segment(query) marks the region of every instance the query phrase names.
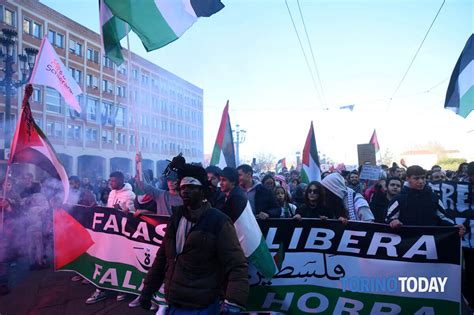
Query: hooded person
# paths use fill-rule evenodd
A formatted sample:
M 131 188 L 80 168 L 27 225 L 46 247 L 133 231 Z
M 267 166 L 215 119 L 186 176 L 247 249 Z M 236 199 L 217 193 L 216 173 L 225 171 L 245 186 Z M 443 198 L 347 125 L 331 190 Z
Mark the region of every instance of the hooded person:
M 126 212 L 134 212 L 134 206 L 133 202 L 135 198 L 135 194 L 133 191 L 132 187 L 129 183 L 125 183 L 125 179 L 122 172 L 117 171 L 111 173 L 109 177 L 110 179 L 111 193 L 110 191 L 107 203 L 107 207 L 114 208 L 121 211 Z
M 184 164 L 178 171 L 180 194 L 184 205 L 174 207 L 166 231 L 164 238 L 155 259 L 144 280 L 139 302 L 144 309 L 150 309 L 152 296 L 164 284 L 165 298 L 169 305 L 169 314 L 219 314 L 219 308 L 221 313 L 230 314 L 239 314 L 241 309 L 245 308 L 249 290 L 247 262 L 241 247 L 233 224 L 230 218 L 222 212 L 212 207 L 207 200 L 208 186 L 206 170 L 198 165 Z
M 344 178 L 339 173 L 332 173 L 325 177 L 320 183 L 326 188 L 328 205 L 330 207 L 335 204 L 337 205 L 335 209 L 336 217 L 340 218 L 342 217 L 354 221 L 374 222 L 374 217 L 367 202 L 363 196 L 346 186 Z

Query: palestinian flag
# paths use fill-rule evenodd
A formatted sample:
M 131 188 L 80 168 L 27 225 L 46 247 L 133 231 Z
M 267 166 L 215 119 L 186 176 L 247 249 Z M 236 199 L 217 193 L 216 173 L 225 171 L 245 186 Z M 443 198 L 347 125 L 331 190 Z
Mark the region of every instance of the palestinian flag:
M 135 294 L 140 294 L 143 284 L 143 280 L 151 266 L 164 236 L 168 218 L 164 217 L 153 217 L 135 218 L 112 208 L 75 206 L 68 209 L 55 209 L 53 218 L 54 234 L 54 269 L 61 271 L 74 271 L 87 279 L 97 287 Z
M 304 183 L 308 183 L 312 181 L 321 181 L 321 176 L 320 163 L 317 149 L 316 142 L 313 125 L 313 122 L 311 122 L 309 133 L 308 133 L 303 151 L 301 176 Z
M 279 174 L 282 172 L 283 168 L 284 168 L 288 167 L 286 165 L 286 158 L 282 158 L 284 159 L 280 159 L 277 163 L 276 166 L 276 173 Z
M 230 122 L 230 118 L 228 112 L 229 106 L 229 102 L 228 100 L 223 112 L 220 125 L 218 132 L 216 141 L 211 158 L 210 165 L 215 165 L 221 168 L 227 166 L 236 168 L 236 162 L 235 158 L 234 145 L 232 131 Z
M 379 145 L 377 136 L 375 128 L 374 131 L 369 142 L 369 143 L 374 145 L 375 151 L 378 152 L 380 148 Z
M 61 181 L 64 189 L 63 203 L 68 200 L 69 190 L 69 182 L 67 174 L 63 166 L 60 162 L 52 146 L 49 142 L 46 136 L 40 128 L 34 121 L 28 100 L 32 93 L 33 89 L 31 85 L 27 85 L 22 107 L 20 118 L 17 125 L 12 144 L 9 162 L 9 166 L 13 163 L 28 163 L 33 164 L 47 172 L 51 176 Z
M 470 112 L 474 110 L 474 34 L 471 34 L 456 64 L 451 77 L 446 96 L 444 107 L 455 111 L 459 115 L 465 118 L 469 115 Z
M 270 278 L 277 273 L 276 263 L 268 248 L 260 228 L 256 220 L 249 201 L 245 198 L 234 198 L 235 202 L 230 208 L 232 209 L 232 213 L 226 213 L 231 219 L 234 224 L 239 241 L 245 256 L 251 264 L 255 266 L 260 273 L 266 278 Z
M 100 17 L 101 33 L 103 48 L 106 56 L 110 59 L 117 65 L 122 64 L 124 60 L 121 50 L 120 40 L 126 36 L 128 32 L 127 24 L 122 20 L 114 16 L 108 7 L 104 0 L 100 0 L 99 5 Z
M 181 0 L 177 1 L 167 0 L 142 0 L 138 1 L 128 0 L 105 0 L 105 2 L 114 16 L 119 18 L 129 24 L 132 29 L 140 38 L 147 51 L 158 49 L 176 40 L 190 27 L 196 22 L 199 17 L 209 17 L 220 10 L 225 6 L 218 0 Z

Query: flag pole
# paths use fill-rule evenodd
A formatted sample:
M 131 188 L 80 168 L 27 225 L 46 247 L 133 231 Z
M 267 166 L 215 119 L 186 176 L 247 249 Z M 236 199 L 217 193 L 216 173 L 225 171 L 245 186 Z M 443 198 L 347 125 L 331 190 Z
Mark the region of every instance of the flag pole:
M 4 203 L 6 199 L 6 187 L 10 170 L 10 164 L 9 160 L 7 164 L 6 171 L 3 186 L 2 200 L 2 204 L 1 209 L 2 209 L 1 213 L 0 228 L 0 235 L 3 235 L 4 227 L 4 216 L 5 208 Z
M 8 158 L 8 159 L 6 171 L 3 185 L 2 202 L 3 203 L 6 199 L 6 187 L 8 179 L 8 176 L 10 172 L 11 162 L 10 158 L 12 153 L 12 149 Z M 22 103 L 22 110 L 24 109 L 27 103 L 33 92 L 33 89 L 32 84 L 28 83 L 25 88 L 25 92 L 24 97 Z M 0 223 L 0 235 L 2 235 L 4 230 L 4 217 L 5 207 L 2 203 L 1 209 L 2 207 Z M 12 143 L 12 147 L 13 149 L 13 145 L 14 143 L 16 148 L 15 140 L 15 136 L 18 134 L 15 132 Z M 21 119 L 21 115 L 19 119 Z M 20 124 L 20 122 L 17 123 Z
M 135 135 L 135 140 L 136 154 L 141 155 L 140 151 L 139 134 L 137 120 L 136 122 L 137 112 L 135 102 L 132 103 L 130 95 L 132 90 L 130 83 L 130 79 L 131 61 L 132 63 L 131 54 L 129 36 L 129 26 L 127 22 L 126 26 L 126 30 L 127 52 L 128 56 L 127 71 L 127 85 L 129 90 L 127 94 L 127 102 L 129 106 L 132 109 L 133 117 L 132 121 Z M 141 180 L 141 158 L 139 163 L 136 160 L 136 172 L 139 180 Z

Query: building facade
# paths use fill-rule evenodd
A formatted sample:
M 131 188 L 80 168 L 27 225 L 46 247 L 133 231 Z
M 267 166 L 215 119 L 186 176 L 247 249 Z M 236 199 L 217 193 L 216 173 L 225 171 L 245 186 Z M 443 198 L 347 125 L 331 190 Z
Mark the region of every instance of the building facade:
M 155 173 L 163 168 L 164 161 L 181 152 L 190 161 L 203 162 L 203 90 L 140 56 L 123 49 L 124 63 L 118 67 L 102 54 L 100 35 L 70 19 L 36 0 L 7 0 L 0 3 L 0 28 L 15 29 L 18 33 L 16 48 L 16 55 L 27 47 L 39 48 L 42 38 L 47 38 L 84 92 L 79 98 L 82 110 L 81 114 L 74 112 L 54 89 L 34 85 L 34 91 L 30 104 L 35 120 L 49 138 L 69 174 L 93 178 L 106 177 L 111 171 L 120 170 L 131 175 L 135 172 L 134 157 L 138 149 L 143 154 L 143 169 L 152 169 Z M 12 99 L 12 119 L 16 121 L 20 112 L 22 89 Z M 0 135 L 3 146 L 3 129 L 5 125 L 5 96 L 0 92 Z M 19 74 L 19 64 L 14 64 L 15 70 Z

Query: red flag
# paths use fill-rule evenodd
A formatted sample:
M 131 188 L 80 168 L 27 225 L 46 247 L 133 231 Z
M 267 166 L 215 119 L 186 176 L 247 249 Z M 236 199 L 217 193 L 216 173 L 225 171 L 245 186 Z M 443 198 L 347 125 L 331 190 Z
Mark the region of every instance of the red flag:
M 377 137 L 376 131 L 374 128 L 374 131 L 370 140 L 369 143 L 373 144 L 375 148 L 375 151 L 378 152 L 380 148 L 379 145 Z
M 61 181 L 64 189 L 64 195 L 63 202 L 67 202 L 69 191 L 69 183 L 67 173 L 57 157 L 55 152 L 52 146 L 43 132 L 36 124 L 33 118 L 28 100 L 32 93 L 33 89 L 31 85 L 26 86 L 21 113 L 13 139 L 9 161 L 9 166 L 13 163 L 28 163 L 33 164 L 42 169 L 54 177 Z

